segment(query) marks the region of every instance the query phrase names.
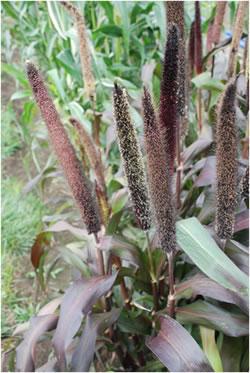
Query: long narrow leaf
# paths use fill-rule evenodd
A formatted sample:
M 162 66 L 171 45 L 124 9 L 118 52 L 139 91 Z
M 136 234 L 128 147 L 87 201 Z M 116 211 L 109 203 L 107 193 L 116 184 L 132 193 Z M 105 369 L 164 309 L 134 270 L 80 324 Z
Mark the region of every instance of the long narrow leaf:
M 229 312 L 221 308 L 208 303 L 204 301 L 196 301 L 196 302 L 186 306 L 182 307 L 178 307 L 176 311 L 176 316 L 178 321 L 183 324 L 187 324 L 192 323 L 205 326 L 220 331 L 229 336 L 236 337 L 247 335 L 249 331 L 248 326 L 248 321 L 247 317 L 241 314 Z
M 203 272 L 209 277 L 221 285 L 244 296 L 248 296 L 248 278 L 225 254 L 217 245 L 216 243 L 207 231 L 196 218 L 191 218 L 177 222 L 177 243 L 181 248 L 199 268 Z
M 98 299 L 108 292 L 113 285 L 117 274 L 110 276 L 102 276 L 94 277 L 88 280 L 84 279 L 81 279 L 75 282 L 66 292 L 62 301 L 59 319 L 56 331 L 53 339 L 53 343 L 61 370 L 64 371 L 66 362 L 65 351 L 80 326 L 82 320 L 83 314 L 87 314 Z
M 207 359 L 196 342 L 188 332 L 175 320 L 167 316 L 160 318 L 161 327 L 157 337 L 149 337 L 146 344 L 150 349 L 167 368 L 171 372 L 209 372 L 213 371 L 209 364 Z

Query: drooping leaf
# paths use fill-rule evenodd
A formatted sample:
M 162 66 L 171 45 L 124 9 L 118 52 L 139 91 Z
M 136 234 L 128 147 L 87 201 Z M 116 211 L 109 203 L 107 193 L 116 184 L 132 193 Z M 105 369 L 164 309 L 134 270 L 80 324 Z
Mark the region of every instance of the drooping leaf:
M 192 159 L 193 159 L 198 155 L 207 149 L 212 143 L 212 139 L 202 138 L 200 138 L 193 143 L 187 148 L 185 150 L 183 153 L 183 161 L 185 164 L 186 165 L 190 163 L 191 163 Z
M 31 253 L 31 261 L 34 268 L 37 269 L 39 266 L 40 261 L 41 257 L 44 253 L 44 247 L 48 245 L 50 241 L 50 236 L 48 232 L 40 232 L 42 233 L 38 234 L 33 245 L 32 244 Z
M 241 336 L 248 335 L 248 321 L 247 317 L 241 314 L 229 312 L 217 306 L 212 305 L 207 302 L 199 300 L 189 305 L 181 307 L 177 307 L 176 312 L 176 317 L 179 322 L 183 324 L 191 323 L 205 326 L 217 330 L 221 331 L 225 334 L 229 336 L 237 337 Z
M 57 232 L 68 231 L 72 233 L 72 234 L 80 239 L 86 239 L 88 236 L 87 231 L 84 229 L 78 228 L 71 225 L 65 221 L 58 221 L 58 222 L 49 227 L 46 231 L 49 232 Z
M 186 298 L 187 299 L 201 295 L 205 297 L 209 297 L 224 302 L 235 304 L 237 305 L 244 311 L 248 314 L 248 297 L 245 298 L 236 293 L 229 290 L 225 288 L 216 282 L 207 277 L 200 273 L 189 279 L 184 281 L 175 286 L 176 295 L 176 299 Z
M 246 297 L 248 293 L 248 278 L 225 254 L 217 245 L 216 243 L 207 231 L 196 218 L 190 218 L 188 219 L 177 222 L 177 243 L 181 248 L 197 266 L 197 267 L 209 277 L 223 286 L 233 291 L 237 292 Z
M 146 342 L 147 347 L 154 353 L 163 364 L 167 367 L 170 372 L 209 372 L 213 371 L 209 364 L 209 363 L 199 346 L 189 333 L 175 320 L 167 316 L 160 317 L 161 329 L 156 337 L 149 337 Z
M 104 330 L 115 322 L 118 318 L 120 313 L 120 309 L 114 309 L 111 311 L 106 313 L 100 314 L 91 314 L 87 316 L 86 323 L 83 331 L 78 345 L 73 355 L 72 360 L 72 364 L 73 371 L 78 372 L 85 372 L 89 371 L 90 366 L 94 356 L 95 350 L 96 339 L 98 334 L 102 334 Z
M 99 298 L 106 294 L 114 284 L 117 274 L 110 276 L 103 276 L 93 277 L 90 279 L 82 279 L 78 280 L 66 291 L 62 301 L 59 319 L 56 331 L 53 338 L 53 343 L 61 370 L 64 370 L 66 362 L 65 355 L 65 351 L 71 340 L 79 328 L 83 315 L 88 313 Z
M 17 348 L 16 353 L 17 351 L 16 358 L 16 370 L 20 372 L 29 372 L 34 371 L 35 365 L 35 358 L 34 353 L 36 344 L 41 335 L 45 332 L 51 330 L 55 328 L 58 320 L 58 316 L 51 314 L 50 315 L 38 316 L 32 318 L 30 322 L 30 326 L 29 330 L 25 334 L 24 339 L 21 343 Z
M 215 336 L 215 331 L 211 329 L 204 327 L 200 326 L 200 331 L 202 342 L 203 350 L 209 361 L 215 372 L 222 372 L 223 370 L 221 359 L 218 347 L 216 343 Z

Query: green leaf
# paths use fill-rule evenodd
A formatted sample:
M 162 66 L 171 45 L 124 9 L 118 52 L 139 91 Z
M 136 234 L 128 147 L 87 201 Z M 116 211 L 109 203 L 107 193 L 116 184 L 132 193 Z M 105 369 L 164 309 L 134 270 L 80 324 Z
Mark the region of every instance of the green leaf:
M 190 218 L 188 219 L 177 222 L 177 243 L 181 248 L 199 268 L 202 271 L 209 277 L 223 286 L 233 291 L 238 292 L 244 295 L 248 294 L 248 276 L 240 270 L 225 254 L 217 245 L 216 243 L 207 231 L 196 218 Z
M 65 32 L 65 30 L 63 20 L 59 10 L 60 4 L 54 1 L 47 1 L 48 12 L 52 23 L 55 28 L 60 36 L 64 39 L 66 39 Z
M 67 72 L 79 81 L 81 81 L 82 78 L 80 69 L 79 68 L 76 64 L 72 55 L 71 51 L 68 49 L 61 51 L 56 57 L 56 58 L 59 62 L 65 69 Z
M 48 70 L 48 75 L 51 79 L 54 84 L 55 84 L 56 88 L 60 95 L 62 100 L 65 101 L 66 97 L 66 95 L 63 86 L 62 82 L 59 76 L 58 71 L 57 69 L 53 69 L 49 71 Z
M 215 330 L 200 326 L 200 331 L 202 342 L 203 350 L 215 372 L 222 372 L 223 370 L 222 363 L 218 347 L 216 343 L 215 336 Z
M 114 21 L 114 13 L 113 4 L 110 3 L 112 2 L 106 1 L 100 1 L 99 4 L 105 11 L 107 17 L 110 23 L 113 23 Z
M 220 80 L 213 78 L 211 78 L 211 74 L 209 72 L 205 72 L 197 76 L 192 79 L 192 83 L 194 83 L 197 89 L 198 88 L 202 88 L 210 90 L 213 90 L 221 92 L 224 90 L 225 86 Z
M 102 26 L 96 30 L 94 31 L 94 35 L 97 34 L 102 33 L 109 36 L 116 37 L 122 37 L 123 34 L 122 31 L 121 27 L 111 24 L 113 25 L 106 25 Z
M 31 95 L 31 91 L 29 90 L 23 90 L 19 91 L 16 91 L 13 95 L 12 93 L 11 100 L 12 101 L 22 99 L 28 97 L 32 96 Z
M 126 188 L 124 188 L 119 190 L 112 196 L 111 204 L 113 213 L 114 214 L 115 214 L 122 210 L 126 204 L 128 200 L 128 192 Z
M 83 121 L 83 117 L 84 111 L 82 107 L 76 102 L 73 101 L 69 103 L 68 106 L 72 116 L 77 119 L 81 122 Z
M 2 72 L 4 72 L 11 76 L 13 78 L 19 81 L 19 83 L 25 87 L 25 88 L 29 88 L 29 84 L 26 75 L 20 67 L 16 67 L 12 65 L 3 63 L 2 66 Z
M 7 14 L 18 21 L 19 21 L 19 16 L 18 12 L 15 8 L 13 4 L 9 1 L 2 1 L 1 4 L 4 8 Z
M 119 10 L 119 12 L 121 16 L 122 24 L 122 31 L 123 41 L 122 39 L 123 44 L 124 54 L 125 60 L 127 60 L 129 55 L 130 37 L 130 13 L 129 9 L 130 5 L 129 2 L 123 2 L 117 1 L 116 4 Z

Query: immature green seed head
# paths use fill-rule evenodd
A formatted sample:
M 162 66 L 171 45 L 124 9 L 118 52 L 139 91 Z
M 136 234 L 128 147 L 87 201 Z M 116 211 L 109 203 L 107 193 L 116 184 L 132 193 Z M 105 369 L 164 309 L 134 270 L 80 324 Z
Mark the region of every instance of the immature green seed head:
M 95 196 L 92 191 L 90 184 L 84 174 L 80 163 L 76 155 L 73 147 L 69 139 L 50 96 L 39 72 L 32 62 L 27 62 L 27 75 L 34 94 L 35 99 L 40 109 L 43 118 L 47 126 L 52 144 L 58 159 L 63 169 L 64 173 L 80 211 L 85 224 L 89 233 L 97 233 L 100 229 L 100 223 L 98 210 Z
M 219 101 L 217 116 L 216 133 L 216 184 L 216 222 L 215 226 L 218 236 L 223 239 L 229 238 L 233 235 L 235 210 L 237 202 L 237 137 L 235 121 L 236 117 L 236 108 L 235 104 L 236 92 L 236 80 L 232 79 L 227 85 Z
M 158 125 L 150 95 L 146 88 L 144 88 L 143 101 L 144 123 L 144 133 L 147 158 L 147 170 L 149 183 L 150 197 L 159 239 L 162 249 L 168 253 L 174 251 L 176 246 L 175 227 L 175 215 L 172 192 L 171 189 L 171 178 L 169 170 L 169 164 L 159 131 Z
M 123 162 L 124 171 L 127 178 L 129 190 L 133 205 L 135 215 L 140 226 L 144 230 L 148 230 L 150 227 L 150 213 L 148 191 L 143 161 L 141 151 L 137 139 L 135 129 L 130 118 L 128 98 L 125 90 L 115 84 L 113 95 L 114 109 L 114 114 L 120 151 Z

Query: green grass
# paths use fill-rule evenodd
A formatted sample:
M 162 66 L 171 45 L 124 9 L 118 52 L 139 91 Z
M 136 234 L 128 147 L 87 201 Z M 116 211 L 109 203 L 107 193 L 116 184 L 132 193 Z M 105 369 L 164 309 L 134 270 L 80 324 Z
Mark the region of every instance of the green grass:
M 21 323 L 28 320 L 33 313 L 33 308 L 29 299 L 22 299 L 20 294 L 16 285 L 16 281 L 22 270 L 20 267 L 20 256 L 29 251 L 37 235 L 42 230 L 42 217 L 45 212 L 45 208 L 40 199 L 35 195 L 31 193 L 24 195 L 22 193 L 22 183 L 14 178 L 8 178 L 2 182 L 2 303 L 3 307 L 2 312 L 2 335 L 9 335 L 11 331 L 11 324 L 16 323 Z M 23 307 L 24 302 L 31 306 Z
M 21 182 L 14 178 L 8 178 L 2 182 L 2 251 L 4 255 L 7 253 L 18 255 L 29 249 L 34 241 L 36 235 L 42 227 L 42 216 L 44 215 L 45 209 L 42 203 L 38 197 L 31 193 L 24 195 L 22 193 L 22 186 Z
M 16 114 L 12 105 L 8 104 L 2 116 L 2 138 L 1 147 L 2 159 L 4 159 L 10 156 L 15 153 L 15 151 L 21 148 L 22 144 L 21 136 L 20 135 L 17 128 L 16 121 Z

